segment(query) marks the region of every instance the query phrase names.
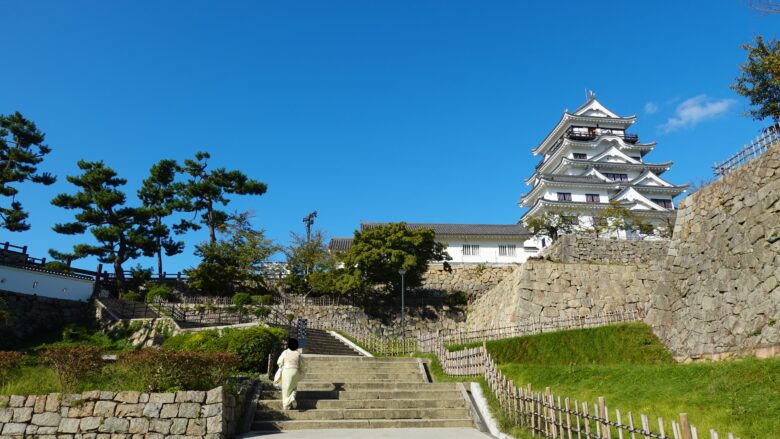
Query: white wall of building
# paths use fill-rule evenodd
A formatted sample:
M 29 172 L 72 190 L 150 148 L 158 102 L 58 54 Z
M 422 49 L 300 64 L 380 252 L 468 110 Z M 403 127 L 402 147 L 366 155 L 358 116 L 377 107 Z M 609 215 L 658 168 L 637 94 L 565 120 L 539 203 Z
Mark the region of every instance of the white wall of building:
M 65 300 L 88 301 L 92 294 L 94 282 L 91 280 L 65 276 L 8 266 L 0 265 L 0 290 Z
M 537 255 L 539 252 L 525 247 L 535 247 L 541 249 L 538 244 L 534 239 L 527 240 L 512 238 L 501 239 L 477 238 L 472 239 L 462 238 L 450 238 L 438 236 L 436 240 L 447 245 L 446 251 L 452 258 L 451 263 L 481 263 L 498 264 L 521 263 L 526 261 L 528 257 Z M 514 256 L 501 254 L 500 246 L 511 246 L 514 245 Z M 478 246 L 477 254 L 464 254 L 464 245 L 474 246 Z M 505 252 L 511 252 L 511 249 L 507 248 Z M 473 247 L 469 250 L 475 250 Z

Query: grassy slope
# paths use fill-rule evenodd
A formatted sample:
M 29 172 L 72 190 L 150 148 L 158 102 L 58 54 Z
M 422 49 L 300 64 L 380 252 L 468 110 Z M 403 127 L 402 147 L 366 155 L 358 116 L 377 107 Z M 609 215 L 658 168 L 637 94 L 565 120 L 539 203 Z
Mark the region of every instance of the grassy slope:
M 681 365 L 673 363 L 668 353 L 646 325 L 634 323 L 582 330 L 567 331 L 488 342 L 488 349 L 508 376 L 520 385 L 531 383 L 538 388 L 550 386 L 555 394 L 595 402 L 598 396 L 605 396 L 610 407 L 632 412 L 664 417 L 668 422 L 685 410 L 699 430 L 714 428 L 723 434 L 730 431 L 742 437 L 761 438 L 775 437 L 780 428 L 780 358 L 765 360 L 747 359 L 738 361 Z

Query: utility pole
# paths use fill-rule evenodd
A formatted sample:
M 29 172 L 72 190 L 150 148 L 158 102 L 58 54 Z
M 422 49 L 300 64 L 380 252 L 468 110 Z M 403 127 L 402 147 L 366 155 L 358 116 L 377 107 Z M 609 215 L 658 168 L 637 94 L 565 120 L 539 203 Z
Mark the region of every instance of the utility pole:
M 305 254 L 308 259 L 308 254 L 311 236 L 311 228 L 314 223 L 314 220 L 317 216 L 318 211 L 313 211 L 303 218 L 303 221 L 306 227 L 306 252 Z M 308 277 L 310 269 L 308 260 L 305 260 L 305 270 L 308 282 Z

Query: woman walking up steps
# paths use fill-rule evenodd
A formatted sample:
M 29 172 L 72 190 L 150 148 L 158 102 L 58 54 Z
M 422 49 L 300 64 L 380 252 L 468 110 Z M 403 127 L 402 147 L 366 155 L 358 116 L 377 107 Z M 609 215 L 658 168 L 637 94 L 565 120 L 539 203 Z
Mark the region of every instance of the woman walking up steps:
M 296 408 L 297 404 L 295 399 L 297 386 L 303 372 L 303 358 L 301 353 L 298 349 L 298 341 L 294 338 L 289 338 L 287 344 L 288 348 L 280 356 L 277 363 L 281 371 L 282 403 L 283 409 L 288 410 L 291 408 Z

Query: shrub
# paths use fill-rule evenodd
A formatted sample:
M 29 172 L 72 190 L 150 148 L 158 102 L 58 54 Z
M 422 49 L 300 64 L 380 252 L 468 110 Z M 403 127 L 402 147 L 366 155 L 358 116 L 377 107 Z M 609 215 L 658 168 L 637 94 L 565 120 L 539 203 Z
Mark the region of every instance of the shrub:
M 132 291 L 126 293 L 122 295 L 122 299 L 126 301 L 138 302 L 142 302 L 142 297 L 140 293 Z
M 453 307 L 457 307 L 464 306 L 468 304 L 468 294 L 462 291 L 458 291 L 450 294 L 444 297 L 443 303 L 448 306 Z
M 241 360 L 236 355 L 222 352 L 192 352 L 178 351 L 171 349 L 156 349 L 150 348 L 122 356 L 119 361 L 139 375 L 145 389 L 149 391 L 194 390 L 207 390 L 224 384 L 229 374 L 236 369 Z
M 240 359 L 240 369 L 245 371 L 266 372 L 268 355 L 274 352 L 276 346 L 280 345 L 287 337 L 286 331 L 276 328 L 253 327 L 246 329 L 224 329 L 221 333 L 216 330 L 201 331 L 196 333 L 185 333 L 174 336 L 166 340 L 163 345 L 166 348 L 184 351 L 207 352 L 227 352 L 237 355 Z
M 149 290 L 146 296 L 146 303 L 153 303 L 156 297 L 159 297 L 169 302 L 173 297 L 173 291 L 171 287 L 166 285 L 153 285 Z
M 271 309 L 267 307 L 263 306 L 258 306 L 253 309 L 251 313 L 259 319 L 262 319 L 269 316 L 271 313 Z
M 79 383 L 89 376 L 101 370 L 103 365 L 102 354 L 102 349 L 89 346 L 55 346 L 46 348 L 42 351 L 41 356 L 52 368 L 57 376 L 59 382 L 63 392 L 70 392 L 75 391 Z
M 252 296 L 252 303 L 256 305 L 269 305 L 273 304 L 273 296 L 271 295 L 254 295 L 256 296 Z
M 23 356 L 22 352 L 10 351 L 0 351 L 0 390 L 4 387 L 12 373 L 16 371 Z
M 252 299 L 249 293 L 242 292 L 234 294 L 231 300 L 234 305 L 241 308 L 252 303 Z
M 59 261 L 51 261 L 44 264 L 44 267 L 49 270 L 54 271 L 63 272 L 67 272 L 71 271 L 67 264 L 63 262 Z

